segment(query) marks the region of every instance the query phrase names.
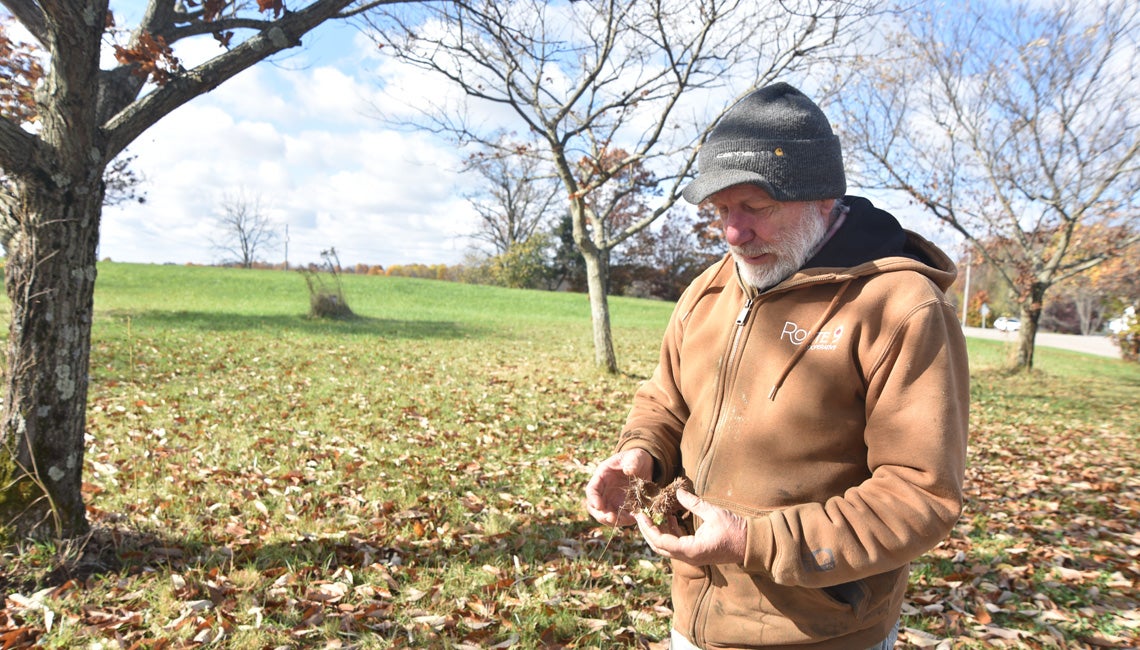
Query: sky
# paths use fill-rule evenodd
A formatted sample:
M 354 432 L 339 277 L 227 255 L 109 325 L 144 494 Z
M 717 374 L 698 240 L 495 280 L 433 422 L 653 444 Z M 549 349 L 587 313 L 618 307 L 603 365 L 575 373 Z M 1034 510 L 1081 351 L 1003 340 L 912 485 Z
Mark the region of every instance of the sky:
M 373 43 L 351 26 L 332 20 L 305 37 L 303 45 L 253 67 L 165 116 L 128 147 L 133 169 L 143 177 L 144 203 L 125 202 L 103 210 L 99 257 L 121 262 L 215 264 L 236 258 L 217 244 L 233 242 L 219 223 L 225 201 L 238 196 L 258 205 L 275 226 L 279 242 L 257 256 L 266 262 L 299 265 L 322 261 L 321 252 L 334 248 L 343 265 L 458 264 L 470 250 L 479 218 L 465 197 L 479 190 L 476 176 L 460 174 L 461 158 L 453 145 L 422 132 L 401 132 L 388 127 L 377 115 L 408 115 L 407 101 L 451 93 L 441 79 L 404 68 L 381 56 Z M 174 51 L 188 68 L 222 52 L 213 38 L 199 37 L 179 41 Z M 111 2 L 118 25 L 135 26 L 143 0 Z M 895 211 L 904 225 L 938 242 L 938 234 L 917 211 Z M 380 91 L 381 82 L 404 90 L 394 94 Z M 115 65 L 108 57 L 103 67 Z
M 103 210 L 99 259 L 142 263 L 211 264 L 234 258 L 216 245 L 232 240 L 218 224 L 225 200 L 240 196 L 258 205 L 277 227 L 279 244 L 258 257 L 273 263 L 304 264 L 321 261 L 321 252 L 334 247 L 342 264 L 453 264 L 462 261 L 478 218 L 462 196 L 473 191 L 470 179 L 458 173 L 459 157 L 452 146 L 421 133 L 401 133 L 385 127 L 376 113 L 397 114 L 401 109 L 379 93 L 379 75 L 406 76 L 406 71 L 385 71 L 372 43 L 349 26 L 325 24 L 304 39 L 304 45 L 255 66 L 172 112 L 139 137 L 125 152 L 136 157 L 131 166 L 144 177 L 145 203 L 127 202 Z M 211 38 L 181 40 L 175 51 L 187 67 L 220 52 Z M 419 89 L 430 93 L 429 80 L 420 80 Z

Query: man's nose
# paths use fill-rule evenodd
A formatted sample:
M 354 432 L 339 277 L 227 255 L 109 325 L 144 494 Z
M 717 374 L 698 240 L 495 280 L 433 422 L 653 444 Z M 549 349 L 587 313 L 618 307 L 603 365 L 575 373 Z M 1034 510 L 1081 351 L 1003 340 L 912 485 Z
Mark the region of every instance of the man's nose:
M 730 212 L 723 217 L 725 228 L 725 236 L 726 242 L 731 246 L 742 246 L 748 243 L 754 239 L 756 235 L 751 226 L 750 220 L 744 219 L 741 215 Z

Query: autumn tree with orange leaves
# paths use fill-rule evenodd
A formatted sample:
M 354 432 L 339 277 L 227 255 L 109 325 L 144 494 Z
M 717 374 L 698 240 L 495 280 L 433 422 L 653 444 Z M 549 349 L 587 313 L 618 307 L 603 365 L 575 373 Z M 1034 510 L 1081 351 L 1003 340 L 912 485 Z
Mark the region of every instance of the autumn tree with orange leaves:
M 1053 329 L 1063 331 L 1067 324 L 1076 329 L 1075 333 L 1089 335 L 1099 333 L 1110 320 L 1120 316 L 1129 305 L 1140 305 L 1140 277 L 1135 271 L 1140 265 L 1140 246 L 1132 246 L 1119 255 L 1082 273 L 1057 283 L 1054 299 L 1050 301 L 1042 317 L 1055 324 Z M 1118 226 L 1110 229 L 1096 224 L 1079 229 L 1074 246 L 1085 255 L 1112 248 L 1115 242 L 1133 240 L 1137 226 Z
M 8 190 L 0 195 L 0 218 L 15 225 L 8 245 L 5 284 L 11 304 L 3 408 L 0 423 L 0 517 L 11 535 L 72 537 L 88 529 L 81 491 L 91 332 L 100 218 L 107 191 L 104 173 L 124 148 L 170 112 L 279 52 L 300 45 L 303 36 L 326 21 L 405 0 L 314 0 L 303 6 L 286 6 L 283 0 L 260 0 L 255 11 L 238 2 L 150 0 L 138 25 L 130 29 L 117 25 L 107 1 L 0 0 L 45 57 L 41 70 L 6 38 L 8 72 L 17 69 L 26 81 L 39 74 L 33 97 L 36 129 L 24 129 L 17 113 L 0 116 L 0 166 Z M 179 41 L 210 36 L 226 47 L 223 53 L 199 65 L 186 69 L 172 48 Z M 103 43 L 113 43 L 116 65 L 101 69 Z
M 30 122 L 35 116 L 34 88 L 43 76 L 43 69 L 36 55 L 34 48 L 25 43 L 13 40 L 8 33 L 12 18 L 0 18 L 0 74 L 6 81 L 0 88 L 0 114 L 18 123 Z

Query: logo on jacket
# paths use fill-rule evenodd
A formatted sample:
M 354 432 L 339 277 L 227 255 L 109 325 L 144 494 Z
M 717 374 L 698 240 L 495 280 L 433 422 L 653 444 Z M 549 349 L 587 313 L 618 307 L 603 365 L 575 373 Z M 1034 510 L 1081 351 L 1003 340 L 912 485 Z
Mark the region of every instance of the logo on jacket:
M 837 348 L 836 344 L 843 336 L 844 328 L 841 324 L 830 330 L 821 330 L 810 343 L 809 350 L 833 350 Z M 810 331 L 792 322 L 787 320 L 781 333 L 780 340 L 789 340 L 793 345 L 800 346 L 807 342 Z
M 824 547 L 812 550 L 810 554 L 805 550 L 802 555 L 802 560 L 805 567 L 811 570 L 822 572 L 832 570 L 836 568 L 836 562 L 834 553 L 831 548 Z

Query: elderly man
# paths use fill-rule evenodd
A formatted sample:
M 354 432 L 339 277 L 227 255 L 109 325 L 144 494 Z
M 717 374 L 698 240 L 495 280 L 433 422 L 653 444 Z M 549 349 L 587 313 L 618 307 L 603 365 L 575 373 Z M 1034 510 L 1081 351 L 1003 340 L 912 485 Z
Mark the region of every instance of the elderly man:
M 863 198 L 847 196 L 841 147 L 821 109 L 794 87 L 780 82 L 750 94 L 728 111 L 700 151 L 698 176 L 682 193 L 693 204 L 708 202 L 718 212 L 731 253 L 697 277 L 678 302 L 665 334 L 656 371 L 638 391 L 615 453 L 598 466 L 586 489 L 588 510 L 600 523 L 638 526 L 653 550 L 673 561 L 673 648 L 804 648 L 856 650 L 893 647 L 911 561 L 942 541 L 960 516 L 966 451 L 969 385 L 967 353 L 955 310 L 943 293 L 957 274 L 948 256 Z M 659 524 L 624 508 L 627 490 L 636 478 L 666 485 L 679 476 L 688 477 L 695 489 L 677 496 L 693 517 Z

